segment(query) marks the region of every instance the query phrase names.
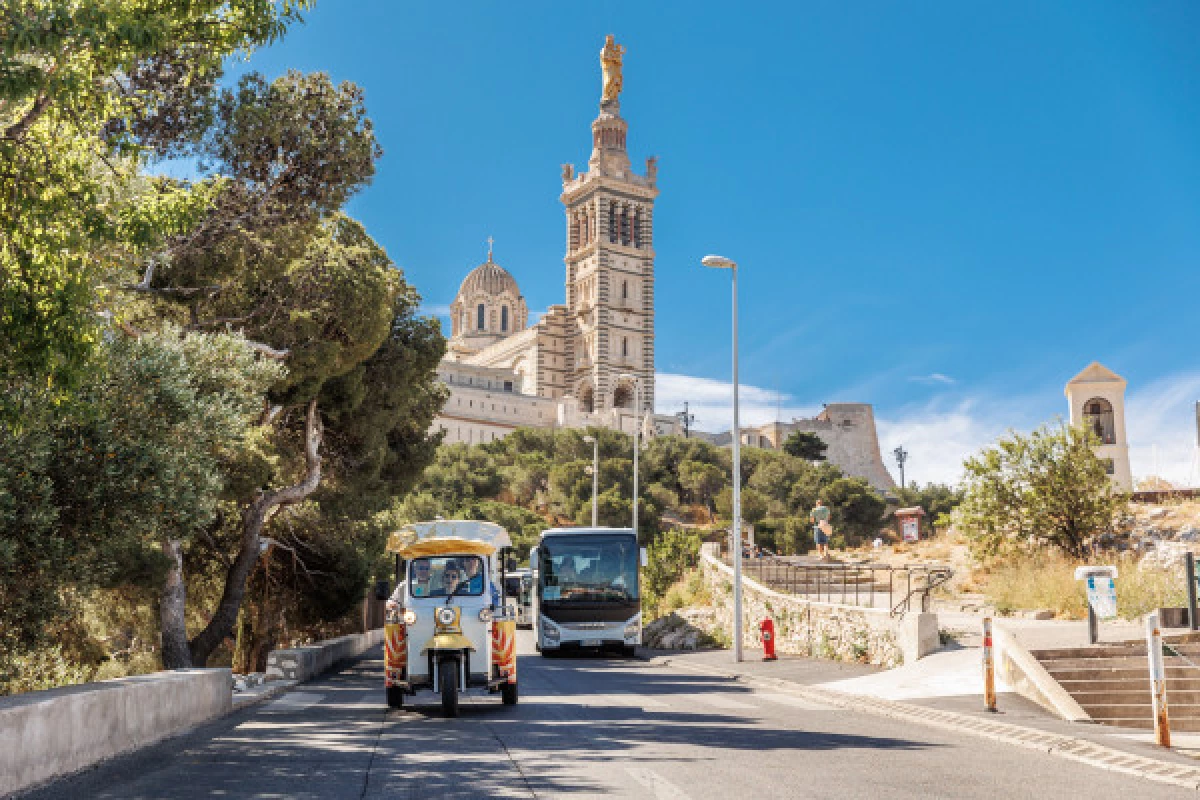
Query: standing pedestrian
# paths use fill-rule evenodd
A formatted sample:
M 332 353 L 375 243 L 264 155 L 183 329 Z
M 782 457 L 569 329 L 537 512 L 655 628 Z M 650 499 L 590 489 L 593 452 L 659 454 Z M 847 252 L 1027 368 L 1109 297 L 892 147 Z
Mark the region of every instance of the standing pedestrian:
M 813 524 L 813 535 L 819 558 L 823 560 L 829 560 L 828 545 L 832 529 L 830 521 L 830 510 L 824 504 L 822 500 L 818 499 L 816 505 L 810 513 L 810 520 Z

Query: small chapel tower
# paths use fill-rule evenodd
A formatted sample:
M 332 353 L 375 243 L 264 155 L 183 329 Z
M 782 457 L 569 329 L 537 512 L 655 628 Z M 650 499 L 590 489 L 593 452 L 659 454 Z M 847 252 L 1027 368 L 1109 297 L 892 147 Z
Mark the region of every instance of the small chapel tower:
M 622 66 L 623 49 L 610 34 L 600 54 L 603 80 L 599 115 L 592 124 L 593 147 L 587 171 L 576 174 L 572 164 L 564 164 L 562 178 L 567 230 L 565 262 L 567 311 L 572 322 L 567 351 L 567 391 L 578 399 L 582 411 L 598 412 L 613 408 L 635 408 L 636 394 L 630 375 L 641 384 L 642 411 L 654 411 L 654 293 L 653 206 L 657 195 L 655 158 L 647 159 L 645 175 L 634 174 L 626 147 L 628 124 L 620 115 L 619 95 L 623 87 Z
M 1113 483 L 1123 491 L 1131 491 L 1133 487 L 1126 434 L 1124 411 L 1125 380 L 1098 362 L 1093 362 L 1066 384 L 1065 393 L 1068 400 L 1071 425 L 1083 425 L 1090 429 L 1100 441 L 1095 453 L 1106 465 Z

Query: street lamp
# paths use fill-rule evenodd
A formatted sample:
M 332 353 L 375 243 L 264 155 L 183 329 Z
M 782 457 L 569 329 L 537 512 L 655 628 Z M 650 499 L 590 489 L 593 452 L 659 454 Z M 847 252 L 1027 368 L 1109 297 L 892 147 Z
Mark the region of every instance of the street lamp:
M 904 473 L 904 466 L 909 454 L 902 446 L 897 446 L 893 452 L 899 467 L 900 475 L 900 488 L 906 488 Z
M 730 259 L 715 255 L 707 255 L 701 261 L 705 267 L 730 270 L 732 278 L 732 355 L 733 415 L 732 442 L 732 518 L 734 589 L 734 606 L 733 637 L 735 662 L 743 661 L 742 574 L 741 511 L 740 496 L 740 434 L 738 392 L 738 327 L 737 304 L 737 264 Z
M 592 470 L 592 528 L 598 527 L 598 483 L 599 465 L 598 442 L 597 438 L 590 435 L 585 435 L 582 440 L 586 443 L 594 444 L 594 454 Z
M 642 406 L 641 383 L 637 376 L 626 373 L 618 376 L 618 379 L 632 382 L 635 389 L 635 420 L 634 441 L 633 470 L 632 512 L 632 528 L 636 538 L 638 531 L 638 487 L 640 436 L 640 422 Z

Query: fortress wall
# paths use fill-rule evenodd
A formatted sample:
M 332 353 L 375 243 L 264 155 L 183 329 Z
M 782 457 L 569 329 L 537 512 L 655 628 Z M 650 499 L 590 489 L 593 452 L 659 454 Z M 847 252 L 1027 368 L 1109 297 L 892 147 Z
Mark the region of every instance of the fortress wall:
M 885 490 L 894 488 L 896 484 L 883 463 L 872 408 L 869 404 L 850 403 L 828 404 L 825 409 L 818 417 L 809 419 L 795 419 L 789 424 L 790 432 L 799 431 L 814 433 L 827 444 L 826 457 L 827 461 L 836 465 L 849 475 L 866 479 L 875 488 Z

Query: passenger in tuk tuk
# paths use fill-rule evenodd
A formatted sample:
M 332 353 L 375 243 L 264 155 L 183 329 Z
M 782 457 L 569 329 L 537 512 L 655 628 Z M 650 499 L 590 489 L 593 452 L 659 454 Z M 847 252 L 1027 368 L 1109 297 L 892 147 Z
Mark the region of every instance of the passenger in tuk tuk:
M 412 568 L 412 596 L 417 597 L 429 596 L 430 591 L 431 567 L 428 558 L 422 558 L 414 560 Z

